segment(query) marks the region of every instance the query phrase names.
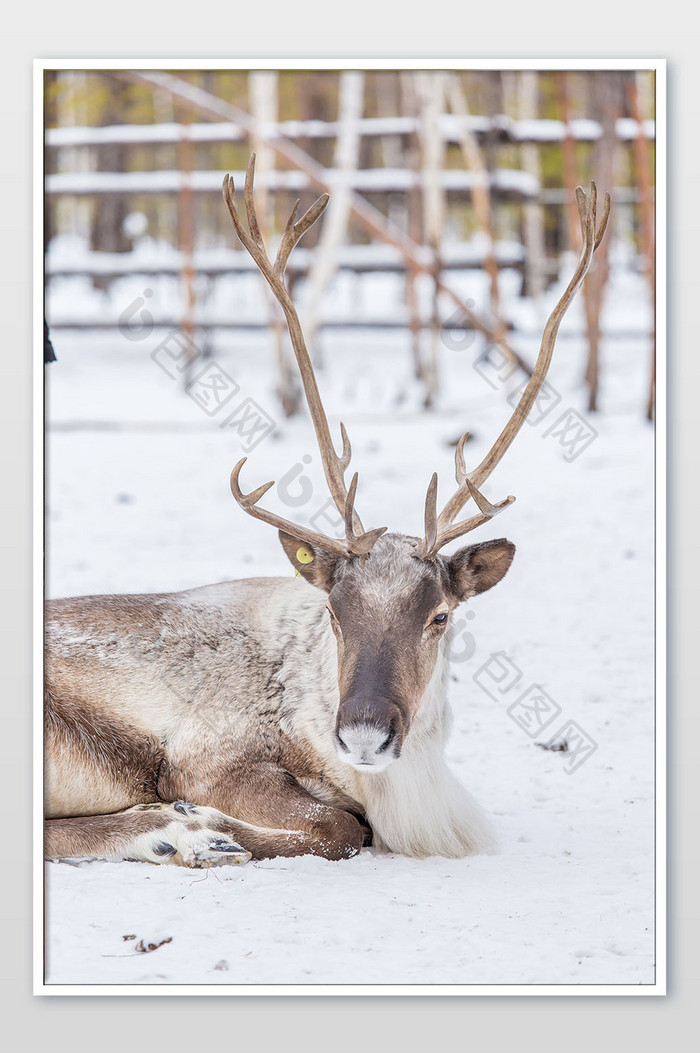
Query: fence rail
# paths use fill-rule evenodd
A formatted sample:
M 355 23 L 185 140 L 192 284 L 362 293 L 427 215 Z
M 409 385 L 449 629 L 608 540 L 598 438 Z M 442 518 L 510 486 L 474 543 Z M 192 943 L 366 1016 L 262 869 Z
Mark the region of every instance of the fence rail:
M 47 129 L 46 146 L 52 148 L 109 145 L 141 145 L 176 144 L 185 137 L 194 143 L 237 143 L 247 141 L 248 133 L 233 122 L 199 122 L 190 124 L 164 123 L 145 125 L 120 125 L 99 127 L 72 126 Z M 489 138 L 502 143 L 554 143 L 563 141 L 569 135 L 579 142 L 597 142 L 603 135 L 602 125 L 594 120 L 582 118 L 567 121 L 539 118 L 520 120 L 501 115 L 492 118 L 473 115 L 465 116 L 441 114 L 438 127 L 445 142 L 460 143 L 465 130 L 481 139 Z M 280 137 L 291 139 L 336 139 L 342 130 L 341 122 L 314 120 L 281 122 L 267 126 L 264 131 L 269 139 Z M 420 120 L 409 116 L 359 118 L 354 124 L 361 137 L 408 136 L 418 133 Z M 616 137 L 622 142 L 631 142 L 641 134 L 647 139 L 654 140 L 655 124 L 653 120 L 636 121 L 629 118 L 618 118 L 615 124 Z
M 178 193 L 187 187 L 193 191 L 220 193 L 225 171 L 173 171 L 162 170 L 146 172 L 101 172 L 95 171 L 56 173 L 46 176 L 45 189 L 48 194 L 78 195 L 132 193 L 149 194 Z M 407 193 L 422 186 L 421 173 L 405 169 L 378 168 L 353 171 L 343 181 L 344 185 L 364 194 Z M 515 169 L 498 169 L 490 174 L 488 184 L 492 194 L 503 200 L 535 200 L 540 189 L 538 180 L 526 173 Z M 309 178 L 304 172 L 269 170 L 258 175 L 255 186 L 260 190 L 301 192 L 313 187 Z M 459 170 L 444 170 L 439 175 L 440 186 L 443 192 L 470 195 L 479 179 L 475 173 Z M 323 172 L 330 186 L 339 182 L 337 175 L 331 168 Z M 237 186 L 242 187 L 246 173 L 233 171 L 232 175 Z

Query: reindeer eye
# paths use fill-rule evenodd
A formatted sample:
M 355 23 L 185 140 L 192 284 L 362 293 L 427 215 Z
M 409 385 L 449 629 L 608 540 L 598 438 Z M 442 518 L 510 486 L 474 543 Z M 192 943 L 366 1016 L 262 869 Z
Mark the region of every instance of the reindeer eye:
M 447 621 L 448 617 L 448 613 L 441 613 L 436 616 L 433 620 L 433 624 L 443 625 Z

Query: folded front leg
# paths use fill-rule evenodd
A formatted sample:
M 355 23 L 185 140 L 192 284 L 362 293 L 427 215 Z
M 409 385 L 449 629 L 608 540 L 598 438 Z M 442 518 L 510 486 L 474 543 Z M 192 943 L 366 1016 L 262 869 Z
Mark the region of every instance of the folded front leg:
M 310 793 L 287 770 L 268 762 L 230 765 L 210 781 L 203 782 L 200 776 L 188 775 L 187 770 L 171 768 L 159 789 L 160 795 L 169 796 L 173 793 L 186 799 L 202 801 L 237 820 L 233 826 L 224 821 L 218 829 L 239 841 L 256 858 L 286 857 L 311 854 L 334 860 L 346 859 L 356 855 L 369 839 L 368 828 L 362 817 L 347 810 L 324 803 Z
M 251 852 L 241 846 L 236 836 L 244 825 L 213 808 L 203 808 L 181 802 L 170 804 L 154 802 L 135 806 L 118 813 L 52 819 L 45 822 L 45 857 L 50 859 L 73 858 L 95 858 L 111 860 L 130 860 L 193 867 L 209 867 L 225 863 L 245 863 L 251 858 Z

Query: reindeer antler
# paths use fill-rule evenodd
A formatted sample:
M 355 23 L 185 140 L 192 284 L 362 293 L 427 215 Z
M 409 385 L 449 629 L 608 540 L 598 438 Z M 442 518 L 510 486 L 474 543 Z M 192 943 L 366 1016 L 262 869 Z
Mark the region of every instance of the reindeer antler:
M 291 523 L 272 513 L 257 507 L 257 502 L 274 483 L 270 482 L 245 495 L 240 488 L 238 479 L 245 457 L 235 466 L 231 478 L 231 490 L 238 504 L 249 514 L 312 544 L 318 545 L 349 558 L 355 555 L 364 558 L 387 528 L 379 528 L 365 533 L 360 518 L 354 508 L 357 478 L 355 473 L 349 494 L 345 484 L 345 472 L 351 460 L 351 447 L 344 424 L 340 425 L 343 448 L 341 456 L 336 453 L 300 322 L 284 280 L 285 268 L 291 252 L 303 235 L 325 210 L 329 197 L 325 194 L 318 198 L 300 219 L 295 220 L 300 202 L 296 201 L 285 227 L 274 264 L 268 257 L 257 220 L 253 192 L 255 153 L 250 158 L 245 178 L 244 199 L 249 231 L 245 230 L 237 211 L 233 179 L 228 174 L 224 177 L 222 191 L 238 237 L 256 264 L 283 310 L 318 442 L 326 479 L 333 499 L 346 524 L 346 541 L 342 542 Z
M 469 433 L 465 433 L 458 443 L 455 455 L 455 472 L 458 488 L 437 517 L 437 474 L 433 475 L 427 491 L 425 509 L 425 535 L 417 545 L 414 554 L 423 560 L 433 560 L 443 546 L 474 529 L 495 516 L 515 500 L 513 495 L 493 506 L 477 488 L 488 478 L 516 437 L 528 415 L 544 383 L 551 361 L 560 324 L 590 266 L 594 253 L 599 246 L 605 233 L 610 213 L 610 195 L 606 193 L 602 218 L 596 227 L 597 191 L 595 183 L 591 182 L 590 196 L 586 195 L 580 186 L 576 190 L 583 242 L 577 267 L 564 293 L 550 315 L 544 330 L 540 351 L 531 377 L 510 419 L 498 438 L 477 468 L 467 474 L 464 458 L 464 446 Z M 466 520 L 454 524 L 455 518 L 471 496 L 481 513 Z

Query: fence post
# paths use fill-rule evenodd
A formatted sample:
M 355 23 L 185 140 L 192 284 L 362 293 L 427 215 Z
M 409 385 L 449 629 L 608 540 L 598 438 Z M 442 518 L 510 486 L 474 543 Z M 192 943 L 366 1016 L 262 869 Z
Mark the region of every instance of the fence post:
M 264 128 L 278 123 L 278 76 L 276 70 L 250 71 L 248 78 L 248 87 L 253 127 L 251 137 L 251 146 L 256 155 L 258 178 L 257 192 L 259 222 L 264 240 L 269 241 L 274 229 L 274 214 L 270 205 L 271 197 L 265 184 L 264 175 L 275 167 L 275 153 L 269 144 Z M 291 417 L 300 410 L 300 390 L 287 348 L 285 327 L 277 304 L 266 284 L 263 293 L 268 312 L 269 324 L 272 336 L 278 380 L 277 392 L 285 417 Z
M 194 319 L 195 297 L 194 242 L 194 205 L 192 185 L 193 150 L 189 126 L 191 119 L 189 107 L 184 107 L 180 117 L 180 136 L 177 147 L 178 165 L 182 176 L 178 196 L 178 243 L 181 259 L 181 286 L 183 301 L 181 328 L 186 337 L 187 356 L 185 368 L 182 375 L 185 387 L 189 384 L 194 356 Z
M 644 134 L 642 108 L 640 98 L 643 74 L 634 72 L 629 75 L 626 87 L 631 116 L 637 124 L 637 132 L 634 139 L 634 151 L 636 178 L 640 193 L 639 211 L 642 235 L 642 244 L 650 286 L 652 306 L 652 330 L 650 379 L 646 413 L 647 420 L 654 420 L 655 401 L 656 347 L 656 298 L 654 205 L 649 147 Z
M 335 143 L 333 188 L 311 267 L 307 275 L 306 293 L 302 305 L 304 328 L 310 353 L 318 362 L 320 357 L 315 343 L 320 323 L 320 313 L 323 296 L 337 270 L 337 255 L 347 231 L 350 214 L 351 174 L 357 170 L 361 140 L 359 121 L 362 117 L 364 100 L 364 71 L 346 70 L 340 73 L 338 111 L 339 132 Z

